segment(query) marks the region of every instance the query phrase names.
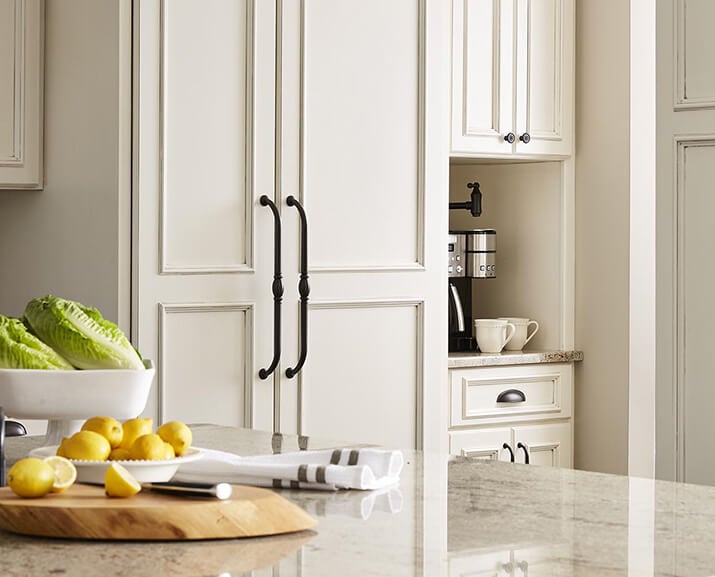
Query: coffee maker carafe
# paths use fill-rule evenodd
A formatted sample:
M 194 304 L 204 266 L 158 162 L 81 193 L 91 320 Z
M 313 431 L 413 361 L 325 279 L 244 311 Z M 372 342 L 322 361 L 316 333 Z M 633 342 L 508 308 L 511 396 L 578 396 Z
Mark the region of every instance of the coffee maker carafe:
M 495 256 L 496 252 L 496 231 L 492 229 L 450 230 L 448 241 L 448 290 L 449 312 L 449 352 L 475 351 L 477 347 L 473 334 L 472 297 L 472 279 L 481 278 L 496 278 Z

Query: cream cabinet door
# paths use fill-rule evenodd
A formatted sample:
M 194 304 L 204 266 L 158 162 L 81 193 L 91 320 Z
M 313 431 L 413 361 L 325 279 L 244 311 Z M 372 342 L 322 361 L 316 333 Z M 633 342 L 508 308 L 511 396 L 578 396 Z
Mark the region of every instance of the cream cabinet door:
M 449 5 L 438 0 L 283 0 L 281 19 L 280 155 L 277 180 L 281 195 L 294 194 L 304 206 L 308 220 L 309 309 L 308 356 L 302 372 L 292 381 L 282 378 L 280 400 L 281 428 L 311 435 L 407 447 L 422 447 L 423 438 L 437 439 L 424 420 L 441 418 L 438 412 L 422 410 L 444 395 L 445 375 L 437 367 L 446 368 L 443 247 L 447 232 L 448 88 L 444 61 L 449 58 Z M 285 297 L 287 323 L 297 326 L 297 270 Z M 286 360 L 299 358 L 298 330 L 285 336 Z M 297 218 L 287 213 L 286 232 L 298 244 Z M 298 268 L 298 256 L 288 257 L 286 267 Z
M 44 0 L 0 0 L 0 189 L 42 189 L 43 115 L 43 66 Z
M 448 110 L 449 6 L 440 0 L 285 0 L 276 3 L 251 0 L 138 1 L 138 137 L 136 322 L 139 349 L 158 360 L 157 391 L 152 408 L 159 419 L 212 422 L 401 447 L 423 447 L 423 439 L 446 445 L 444 426 L 447 360 L 443 249 L 447 232 Z M 274 217 L 259 201 L 264 194 L 275 203 L 281 222 L 282 309 L 278 367 L 266 380 L 258 374 L 271 363 L 274 351 Z M 299 200 L 307 217 L 308 310 L 306 342 L 302 342 L 299 285 L 302 250 L 300 212 L 286 201 L 290 195 Z M 289 379 L 285 370 L 296 365 L 304 349 L 308 355 L 300 373 Z
M 560 158 L 572 154 L 574 62 L 574 0 L 453 0 L 452 41 L 452 93 L 451 156 L 542 158 Z
M 516 452 L 516 462 L 526 462 L 527 455 L 530 464 L 568 468 L 572 468 L 572 423 L 554 423 L 513 427 L 513 445 Z

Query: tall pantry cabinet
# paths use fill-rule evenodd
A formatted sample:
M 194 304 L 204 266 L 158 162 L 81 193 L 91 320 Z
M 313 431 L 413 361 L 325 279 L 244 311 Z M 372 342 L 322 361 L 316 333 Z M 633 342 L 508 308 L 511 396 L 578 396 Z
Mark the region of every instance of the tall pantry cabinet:
M 446 412 L 446 332 L 443 251 L 447 229 L 448 115 L 449 4 L 440 0 L 145 0 L 135 3 L 135 77 L 134 336 L 143 355 L 157 359 L 156 390 L 147 411 L 161 421 L 170 419 L 225 424 L 404 447 L 426 447 L 444 442 L 443 416 Z M 299 365 L 306 359 L 296 376 L 285 372 Z
M 465 201 L 466 182 L 482 181 L 483 213 L 478 219 L 462 214 L 450 214 L 453 229 L 492 228 L 497 229 L 497 278 L 473 283 L 473 309 L 479 317 L 536 317 L 541 326 L 539 337 L 525 350 L 566 351 L 574 346 L 574 168 L 572 155 L 574 136 L 574 0 L 452 0 L 451 200 Z M 573 465 L 573 421 L 574 363 L 551 363 L 497 358 L 492 366 L 478 358 L 471 362 L 457 356 L 450 360 L 450 406 L 448 427 L 451 453 L 483 458 L 569 467 Z

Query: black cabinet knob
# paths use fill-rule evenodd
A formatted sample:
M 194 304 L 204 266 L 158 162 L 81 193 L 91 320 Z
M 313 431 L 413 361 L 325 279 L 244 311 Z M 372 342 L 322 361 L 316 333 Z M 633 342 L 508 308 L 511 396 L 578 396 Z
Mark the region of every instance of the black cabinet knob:
M 503 137 L 505 141 L 511 144 L 513 144 L 515 142 L 516 138 L 515 134 L 512 132 L 510 132 Z
M 525 144 L 527 144 L 530 142 L 531 138 L 528 132 L 524 132 L 519 138 L 519 140 Z

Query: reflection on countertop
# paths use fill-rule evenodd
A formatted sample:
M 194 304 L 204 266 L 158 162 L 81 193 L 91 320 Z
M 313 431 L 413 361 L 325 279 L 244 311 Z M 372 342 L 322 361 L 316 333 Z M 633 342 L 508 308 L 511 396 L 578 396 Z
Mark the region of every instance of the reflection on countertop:
M 530 364 L 579 362 L 585 357 L 582 351 L 574 350 L 554 350 L 530 351 L 504 351 L 500 353 L 456 352 L 448 353 L 448 369 Z
M 645 577 L 705 576 L 715 573 L 715 488 L 555 468 L 440 456 L 405 450 L 406 465 L 398 488 L 380 492 L 341 491 L 337 492 L 282 490 L 281 494 L 304 508 L 320 522 L 313 531 L 273 537 L 222 541 L 142 543 L 51 540 L 0 533 L 0 553 L 3 559 L 3 576 L 52 575 L 123 577 L 171 575 L 175 577 L 219 576 L 323 577 L 346 576 L 423 576 L 492 575 L 500 577 L 538 575 L 594 577 L 612 576 Z M 278 445 L 273 434 L 242 429 L 203 425 L 195 427 L 195 446 L 217 448 L 246 455 L 271 453 Z M 311 449 L 345 446 L 331 442 L 282 435 L 281 451 L 295 451 L 302 445 Z M 24 455 L 37 439 L 10 439 L 12 456 Z

